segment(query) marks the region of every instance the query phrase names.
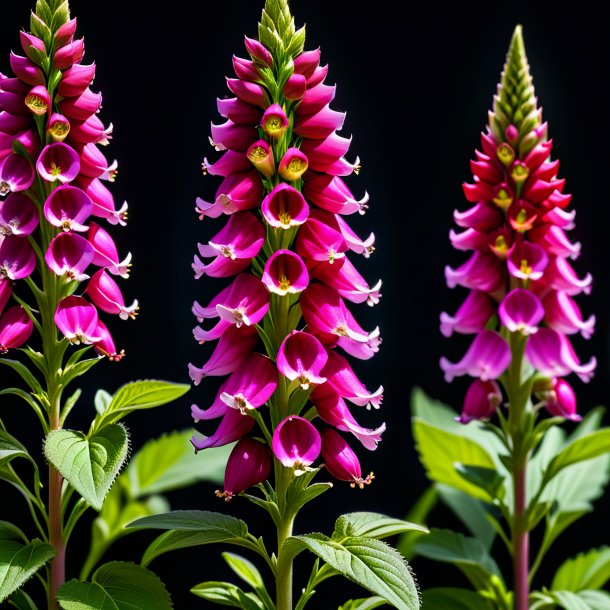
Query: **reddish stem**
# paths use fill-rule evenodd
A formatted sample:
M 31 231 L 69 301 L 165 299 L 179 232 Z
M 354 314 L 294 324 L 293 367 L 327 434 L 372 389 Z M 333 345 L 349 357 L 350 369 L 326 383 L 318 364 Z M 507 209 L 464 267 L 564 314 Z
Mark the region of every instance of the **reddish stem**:
M 529 574 L 529 534 L 526 521 L 526 473 L 527 461 L 525 461 L 516 468 L 514 475 L 514 512 L 513 543 L 514 549 L 513 556 L 514 578 L 514 610 L 528 610 L 529 586 L 528 582 Z

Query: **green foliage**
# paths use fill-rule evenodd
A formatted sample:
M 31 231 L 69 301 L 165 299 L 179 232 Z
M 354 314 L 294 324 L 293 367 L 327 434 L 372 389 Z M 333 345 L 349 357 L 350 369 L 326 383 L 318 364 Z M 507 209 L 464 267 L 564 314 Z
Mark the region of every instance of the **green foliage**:
M 586 553 L 580 554 L 573 558 L 566 560 L 560 567 L 556 573 L 551 586 L 551 590 L 565 590 L 575 592 L 588 589 L 602 589 L 610 578 L 610 547 L 601 547 L 603 548 L 591 550 Z
M 456 588 L 437 588 L 428 590 L 423 593 L 423 607 L 427 610 L 493 610 L 490 602 L 476 593 L 468 590 Z
M 373 610 L 380 607 L 387 605 L 385 600 L 377 596 L 372 597 L 350 600 L 341 606 L 338 610 Z
M 266 0 L 265 6 L 263 10 L 258 30 L 260 42 L 270 49 L 276 56 L 284 55 L 289 58 L 295 57 L 303 51 L 305 36 L 305 27 L 296 31 L 294 20 L 290 12 L 287 0 Z
M 604 591 L 584 590 L 577 593 L 569 591 L 545 591 L 541 593 L 537 592 L 530 596 L 530 610 L 554 610 L 557 608 L 562 608 L 566 610 L 610 610 L 610 594 Z
M 265 607 L 259 599 L 252 593 L 246 593 L 237 586 L 227 582 L 208 581 L 195 586 L 190 591 L 197 596 L 214 603 L 220 605 L 238 608 L 245 610 L 265 610 Z
M 170 610 L 173 606 L 163 583 L 153 572 L 139 565 L 121 562 L 111 562 L 100 567 L 93 576 L 92 582 L 88 583 L 72 580 L 64 584 L 60 589 L 57 596 L 60 606 L 65 610 L 133 610 L 137 608 L 146 608 L 146 610 Z
M 367 512 L 346 513 L 337 519 L 334 532 L 332 536 L 333 540 L 340 539 L 352 536 L 379 539 L 385 538 L 410 531 L 416 531 L 425 533 L 429 532 L 425 527 L 394 518 L 388 517 L 382 514 Z

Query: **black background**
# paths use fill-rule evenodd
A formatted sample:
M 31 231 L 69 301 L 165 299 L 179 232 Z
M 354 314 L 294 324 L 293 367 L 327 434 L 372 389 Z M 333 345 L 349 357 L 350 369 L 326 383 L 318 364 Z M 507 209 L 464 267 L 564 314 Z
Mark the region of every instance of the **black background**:
M 330 63 L 329 82 L 338 84 L 334 109 L 348 111 L 344 134 L 354 134 L 351 155 L 359 154 L 364 166 L 360 176 L 348 179 L 356 195 L 369 191 L 372 205 L 366 217 L 353 219 L 359 234 L 375 231 L 378 249 L 370 260 L 356 263 L 370 281 L 383 277 L 383 300 L 374 310 L 361 305 L 355 313 L 366 329 L 380 324 L 384 341 L 377 358 L 356 367 L 370 388 L 382 383 L 387 388 L 382 410 L 365 421 L 371 426 L 383 418 L 389 427 L 376 454 L 361 455 L 364 468 L 375 470 L 376 482 L 361 493 L 338 485 L 303 513 L 298 531 L 329 530 L 340 511 L 373 510 L 403 517 L 425 487 L 425 477 L 415 455 L 409 430 L 409 395 L 415 384 L 458 409 L 467 382 L 444 383 L 438 364 L 439 356 L 460 357 L 466 342 L 441 338 L 437 319 L 441 310 L 454 311 L 466 292 L 445 288 L 443 266 L 458 264 L 465 258 L 451 249 L 447 237 L 454 208 L 466 208 L 460 184 L 469 178 L 468 164 L 484 125 L 514 25 L 522 23 L 534 81 L 561 167 L 578 214 L 573 238 L 583 243 L 582 255 L 575 266 L 580 275 L 591 270 L 595 278 L 593 295 L 579 300 L 584 312 L 597 315 L 597 333 L 589 342 L 574 340 L 583 361 L 595 353 L 599 363 L 596 377 L 587 387 L 575 379 L 581 413 L 607 400 L 609 384 L 608 254 L 609 28 L 609 9 L 553 2 L 491 3 L 484 6 L 427 2 L 412 6 L 357 0 L 295 0 L 291 5 L 298 24 L 308 23 L 307 48 L 321 47 L 323 63 Z M 122 250 L 134 252 L 133 277 L 123 285 L 126 299 L 139 298 L 142 310 L 137 321 L 111 325 L 118 345 L 128 354 L 121 364 L 100 363 L 84 383 L 85 396 L 69 425 L 86 427 L 93 412 L 90 400 L 94 387 L 114 388 L 131 379 L 145 377 L 188 381 L 187 361 L 201 365 L 207 353 L 192 340 L 190 305 L 195 298 L 205 303 L 220 287 L 215 280 L 194 281 L 190 265 L 197 241 L 204 241 L 223 224 L 218 221 L 198 222 L 193 211 L 196 195 L 212 196 L 219 179 L 200 175 L 202 157 L 216 158 L 208 143 L 209 121 L 220 122 L 214 100 L 227 94 L 223 76 L 231 74 L 231 54 L 244 55 L 242 35 L 255 36 L 263 0 L 142 2 L 75 0 L 70 4 L 86 42 L 86 59 L 98 65 L 94 89 L 104 92 L 103 121 L 115 123 L 114 140 L 104 153 L 119 160 L 120 174 L 112 189 L 118 201 L 130 201 L 129 227 L 111 230 Z M 172 554 L 152 564 L 170 588 L 178 609 L 209 607 L 187 591 L 200 581 L 225 577 L 218 559 L 220 548 L 205 547 Z M 218 385 L 212 380 L 173 405 L 127 419 L 135 449 L 164 431 L 190 426 L 189 406 L 194 400 L 204 407 Z M 610 499 L 599 501 L 596 515 L 571 529 L 551 554 L 549 569 L 570 553 L 608 542 L 606 519 Z M 264 522 L 244 500 L 222 506 L 213 496 L 213 487 L 202 485 L 170 496 L 173 507 L 222 510 L 254 520 L 253 531 L 262 531 Z M 0 25 L 0 69 L 7 72 L 9 49 L 18 50 L 18 28 L 27 25 L 30 1 L 3 1 Z M 33 417 L 23 407 L 2 398 L 0 415 L 36 454 L 40 446 Z M 422 589 L 462 581 L 455 571 L 417 560 L 414 565 Z M 355 591 L 335 579 L 312 603 L 312 608 L 329 609 Z M 69 576 L 74 576 L 89 539 L 85 519 L 69 547 Z M 139 534 L 116 547 L 110 559 L 137 560 L 149 537 Z M 13 515 L 25 522 L 24 507 L 17 495 L 2 488 L 1 518 Z M 434 519 L 447 525 L 446 515 L 438 511 Z

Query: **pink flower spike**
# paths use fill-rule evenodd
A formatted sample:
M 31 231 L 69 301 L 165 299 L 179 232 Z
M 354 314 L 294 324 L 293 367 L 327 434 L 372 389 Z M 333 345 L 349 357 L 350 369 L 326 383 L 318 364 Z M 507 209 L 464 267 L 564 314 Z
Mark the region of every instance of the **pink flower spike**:
M 538 332 L 529 337 L 526 347 L 526 356 L 534 368 L 544 375 L 550 377 L 563 377 L 573 372 L 577 374 L 583 382 L 588 383 L 594 375 L 597 362 L 594 356 L 587 364 L 581 364 L 569 340 L 565 335 L 550 328 L 541 328 Z
M 339 430 L 349 432 L 355 436 L 367 450 L 374 451 L 377 447 L 378 443 L 382 440 L 382 435 L 386 428 L 385 423 L 376 429 L 370 429 L 360 426 L 356 421 L 349 410 L 344 400 L 331 390 L 327 389 L 325 385 L 315 389 L 311 396 L 311 398 L 321 419 Z
M 252 487 L 265 481 L 269 476 L 271 469 L 271 454 L 269 448 L 258 441 L 244 436 L 237 443 L 232 450 L 226 465 L 223 492 L 215 491 L 216 496 L 222 498 L 228 502 L 235 496 Z
M 39 223 L 38 213 L 35 205 L 29 197 L 21 193 L 11 193 L 2 203 L 0 200 L 0 237 L 13 235 L 20 236 L 28 236 L 35 230 Z
M 264 132 L 272 138 L 276 140 L 282 137 L 289 125 L 289 122 L 284 110 L 280 105 L 276 103 L 268 107 L 263 114 L 261 122 L 261 126 Z
M 119 315 L 120 319 L 125 320 L 130 318 L 135 319 L 139 309 L 137 299 L 127 308 L 122 294 L 119 287 L 109 274 L 102 268 L 93 275 L 88 284 L 85 292 L 99 309 L 110 314 Z
M 96 308 L 83 297 L 71 295 L 62 299 L 58 305 L 54 318 L 55 323 L 66 339 L 72 344 L 93 344 L 102 340 L 102 335 L 98 329 L 98 314 Z
M 471 421 L 476 420 L 487 420 L 491 418 L 502 401 L 502 392 L 497 382 L 490 380 L 475 379 L 471 384 L 465 396 L 464 403 L 461 415 L 455 420 L 463 424 L 467 424 Z
M 58 113 L 53 113 L 48 121 L 47 128 L 47 133 L 50 135 L 54 142 L 63 142 L 70 132 L 71 126 L 67 118 Z
M 254 61 L 258 61 L 268 67 L 273 67 L 273 58 L 269 50 L 261 43 L 258 40 L 245 37 L 245 46 L 248 52 Z
M 441 332 L 445 337 L 449 337 L 455 332 L 462 334 L 473 334 L 482 331 L 491 317 L 495 312 L 496 307 L 494 303 L 488 295 L 478 290 L 472 290 L 466 298 L 453 317 L 443 311 L 440 315 L 440 326 Z
M 275 294 L 282 296 L 289 294 L 296 294 L 301 292 L 309 285 L 309 275 L 305 265 L 300 256 L 289 250 L 276 250 L 267 261 L 263 272 L 262 281 L 269 291 Z
M 242 325 L 251 326 L 260 322 L 267 312 L 269 305 L 269 294 L 262 282 L 253 275 L 244 273 L 237 276 L 233 282 L 214 299 L 208 308 L 202 308 L 198 303 L 194 303 L 193 312 L 201 321 L 205 318 L 220 318 L 219 322 L 209 331 L 205 331 L 198 327 L 194 331 L 195 338 L 200 342 L 210 341 L 219 338 L 230 326 L 234 325 L 239 329 Z
M 102 228 L 97 223 L 91 222 L 87 236 L 88 240 L 95 250 L 93 264 L 106 269 L 113 275 L 118 275 L 124 278 L 128 278 L 131 265 L 131 253 L 128 254 L 123 261 L 119 261 L 118 251 L 112 237 Z
M 304 473 L 319 456 L 321 449 L 321 438 L 315 427 L 306 419 L 294 415 L 288 417 L 279 423 L 273 434 L 272 445 L 273 451 L 277 459 L 287 468 L 293 468 L 297 476 Z
M 263 189 L 259 173 L 253 169 L 252 171 L 231 175 L 225 178 L 217 191 L 215 201 L 211 203 L 206 202 L 198 197 L 196 210 L 199 214 L 201 220 L 205 217 L 218 218 L 222 213 L 230 215 L 240 211 L 244 211 L 258 206 L 263 196 Z
M 358 487 L 359 489 L 363 489 L 365 485 L 369 485 L 375 477 L 372 472 L 364 478 L 362 477 L 361 466 L 357 456 L 340 434 L 331 429 L 324 429 L 321 435 L 322 441 L 321 452 L 324 463 L 329 473 L 336 479 L 349 482 L 352 488 Z
M 479 378 L 483 381 L 498 378 L 506 369 L 510 363 L 512 357 L 510 348 L 504 338 L 494 331 L 488 330 L 483 330 L 475 338 L 461 361 L 453 364 L 445 358 L 441 358 L 440 365 L 445 374 L 445 380 L 450 383 L 456 376 L 468 375 Z
M 46 218 L 50 224 L 61 229 L 65 232 L 70 231 L 77 231 L 82 232 L 87 231 L 89 227 L 83 223 L 87 221 L 93 210 L 93 203 L 90 198 L 84 191 L 79 188 L 67 185 L 63 185 L 53 190 L 44 205 L 44 213 Z
M 261 205 L 262 214 L 269 225 L 276 228 L 289 229 L 290 227 L 302 225 L 307 219 L 309 215 L 309 207 L 302 194 L 296 189 L 285 182 L 281 182 L 266 196 Z
M 203 275 L 211 277 L 228 277 L 244 271 L 263 246 L 265 238 L 265 229 L 262 222 L 249 212 L 242 212 L 231 215 L 223 229 L 210 240 L 207 245 L 199 244 L 198 249 L 201 256 L 205 258 L 216 257 L 210 264 L 204 265 L 198 256 L 195 256 L 193 267 L 197 279 Z
M 596 320 L 594 315 L 590 316 L 587 320 L 583 320 L 582 314 L 579 307 L 575 301 L 565 292 L 552 290 L 544 299 L 543 303 L 546 314 L 545 321 L 549 327 L 561 333 L 569 335 L 580 332 L 585 339 L 589 339 L 593 335 Z
M 548 256 L 544 250 L 536 244 L 524 241 L 514 243 L 508 254 L 507 262 L 508 272 L 514 277 L 524 280 L 537 280 L 541 278 L 548 264 L 549 260 Z
M 32 90 L 25 96 L 25 104 L 33 114 L 40 116 L 46 114 L 51 104 L 51 99 L 48 91 L 44 85 L 39 85 L 32 88 Z
M 519 332 L 525 335 L 530 335 L 538 331 L 538 326 L 544 317 L 545 311 L 539 299 L 531 291 L 524 289 L 518 288 L 511 291 L 503 300 L 499 307 L 498 312 L 502 324 L 511 332 Z
M 78 174 L 80 170 L 80 160 L 78 155 L 74 149 L 63 143 L 58 142 L 53 144 L 47 145 L 42 151 L 36 164 L 36 168 L 39 174 L 45 181 L 50 182 L 58 181 L 62 183 L 67 183 L 72 181 Z
M 24 344 L 30 337 L 34 327 L 33 322 L 24 309 L 20 306 L 13 306 L 5 311 L 0 318 L 0 354 L 5 354 L 10 349 L 17 348 Z
M 333 265 L 338 259 L 341 264 L 348 248 L 342 233 L 325 223 L 312 216 L 307 221 L 299 231 L 296 240 L 296 247 L 297 253 L 305 259 L 309 259 L 317 261 L 321 261 Z
M 95 351 L 102 357 L 107 357 L 110 362 L 120 362 L 125 355 L 125 350 L 117 351 L 113 338 L 105 324 L 99 319 L 94 334 L 100 336 L 100 339 L 93 344 Z
M 334 214 L 339 214 L 348 215 L 357 212 L 363 215 L 368 208 L 369 195 L 365 194 L 361 200 L 357 200 L 345 183 L 340 177 L 333 176 L 312 172 L 308 172 L 304 180 L 303 193 L 307 200 L 319 207 Z
M 573 388 L 563 379 L 556 378 L 552 380 L 553 388 L 549 393 L 544 402 L 544 406 L 551 415 L 564 418 L 577 423 L 583 419 L 577 412 L 577 399 Z
M 45 260 L 48 266 L 56 275 L 65 277 L 71 280 L 82 282 L 90 277 L 84 272 L 94 258 L 94 250 L 90 243 L 84 238 L 79 235 L 72 233 L 60 233 L 51 242 L 45 256 Z
M 291 381 L 298 380 L 302 389 L 307 390 L 311 384 L 322 384 L 327 380 L 321 373 L 328 359 L 328 355 L 324 347 L 314 336 L 304 332 L 294 330 L 286 337 L 279 348 L 277 356 L 277 365 L 279 372 Z
M 255 424 L 255 420 L 251 417 L 247 415 L 242 415 L 239 411 L 232 409 L 228 409 L 214 434 L 208 437 L 202 437 L 194 434 L 191 440 L 196 452 L 207 448 L 224 446 L 240 439 L 250 432 Z
M 0 279 L 16 280 L 25 278 L 31 275 L 36 266 L 36 257 L 27 237 L 19 236 L 8 236 L 0 239 Z
M 286 180 L 292 182 L 299 180 L 303 174 L 307 171 L 309 164 L 307 156 L 297 148 L 292 147 L 287 150 L 280 162 L 278 170 L 280 175 Z
M 17 192 L 27 190 L 33 184 L 35 176 L 34 170 L 28 160 L 24 157 L 11 152 L 0 163 L 0 196 L 4 196 L 11 192 Z
M 268 143 L 264 140 L 258 140 L 248 148 L 246 153 L 247 157 L 256 168 L 259 171 L 266 177 L 269 178 L 275 174 L 275 163 L 273 153 Z
M 251 352 L 258 340 L 258 333 L 254 327 L 243 327 L 239 329 L 232 326 L 222 335 L 209 359 L 201 369 L 189 363 L 189 374 L 195 385 L 199 384 L 203 378 L 210 376 L 223 376 L 236 371 Z
M 306 78 L 302 75 L 294 73 L 288 79 L 283 89 L 283 94 L 286 99 L 293 101 L 301 100 L 305 96 L 307 89 L 307 83 Z
M 12 294 L 13 288 L 13 283 L 2 276 L 0 276 L 0 314 L 1 316 Z

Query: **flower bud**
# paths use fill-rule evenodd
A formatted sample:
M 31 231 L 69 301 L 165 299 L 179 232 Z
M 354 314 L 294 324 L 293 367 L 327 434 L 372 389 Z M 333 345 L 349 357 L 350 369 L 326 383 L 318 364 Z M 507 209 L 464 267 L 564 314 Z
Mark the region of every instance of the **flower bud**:
M 475 379 L 471 384 L 466 394 L 461 415 L 455 420 L 461 423 L 466 424 L 473 420 L 487 420 L 493 415 L 502 401 L 502 394 L 499 385 L 493 380 L 482 381 L 481 379 Z
M 321 434 L 322 441 L 321 452 L 324 463 L 329 473 L 338 480 L 350 482 L 350 486 L 354 488 L 357 486 L 361 489 L 370 484 L 375 477 L 372 472 L 364 478 L 362 477 L 361 466 L 357 456 L 342 436 L 333 429 L 327 428 Z
M 293 147 L 292 147 L 287 150 L 280 163 L 278 170 L 280 174 L 285 180 L 293 182 L 301 178 L 301 176 L 308 170 L 308 161 L 307 156 L 298 149 Z

